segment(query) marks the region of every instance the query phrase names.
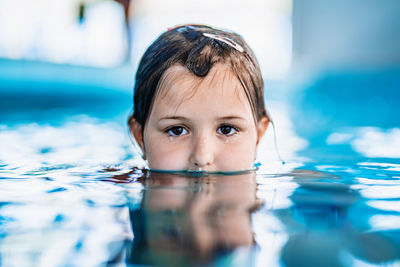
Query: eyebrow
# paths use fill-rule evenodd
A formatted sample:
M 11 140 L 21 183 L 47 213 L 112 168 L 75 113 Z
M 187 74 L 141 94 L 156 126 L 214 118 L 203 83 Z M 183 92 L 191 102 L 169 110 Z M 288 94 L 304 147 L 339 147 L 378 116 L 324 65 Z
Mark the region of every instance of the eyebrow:
M 164 120 L 187 120 L 185 121 L 189 120 L 185 117 L 179 116 L 166 116 L 161 118 L 160 117 L 159 121 Z
M 158 121 L 165 120 L 179 120 L 188 121 L 189 119 L 185 117 L 181 116 L 167 116 L 160 118 L 160 120 Z M 224 116 L 222 117 L 218 117 L 217 120 L 244 120 L 246 119 L 240 116 Z
M 245 120 L 246 119 L 240 116 L 225 116 L 223 117 L 216 118 L 219 120 L 239 120 L 237 119 L 241 120 Z

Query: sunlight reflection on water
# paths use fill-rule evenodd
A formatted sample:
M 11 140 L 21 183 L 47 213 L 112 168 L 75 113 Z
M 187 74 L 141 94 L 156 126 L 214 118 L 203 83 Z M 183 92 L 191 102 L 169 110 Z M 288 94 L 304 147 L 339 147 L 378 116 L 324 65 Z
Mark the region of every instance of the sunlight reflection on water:
M 326 141 L 328 145 L 337 145 L 350 143 L 353 149 L 364 156 L 367 157 L 400 158 L 400 128 L 393 128 L 385 130 L 377 127 L 361 127 L 359 128 L 349 129 L 348 132 L 342 133 L 338 133 L 336 132 L 329 135 Z

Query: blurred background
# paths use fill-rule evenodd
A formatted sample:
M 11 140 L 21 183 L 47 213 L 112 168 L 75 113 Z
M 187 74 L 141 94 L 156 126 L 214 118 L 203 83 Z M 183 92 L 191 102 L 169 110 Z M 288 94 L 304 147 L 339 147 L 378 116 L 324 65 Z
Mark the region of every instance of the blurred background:
M 177 248 L 169 240 L 181 241 L 186 250 L 195 238 L 189 236 L 189 243 L 184 243 L 185 232 L 196 233 L 196 224 L 211 225 L 222 232 L 209 232 L 225 244 L 214 253 L 229 256 L 215 264 L 255 265 L 251 255 L 249 264 L 235 263 L 225 249 L 227 232 L 236 238 L 242 233 L 255 233 L 258 266 L 352 266 L 393 266 L 399 263 L 400 187 L 400 0 L 218 0 L 0 0 L 0 266 L 111 266 L 125 258 L 121 253 L 128 239 L 132 241 L 130 215 L 158 199 L 160 211 L 143 211 L 137 225 L 153 234 L 149 240 L 165 236 L 170 238 L 161 248 Z M 127 119 L 131 111 L 135 70 L 147 46 L 168 28 L 185 23 L 200 23 L 235 31 L 243 36 L 255 53 L 260 63 L 265 81 L 265 102 L 276 127 L 269 128 L 259 147 L 258 159 L 262 164 L 256 180 L 221 179 L 185 182 L 179 177 L 164 180 L 154 177 L 142 183 L 131 181 L 141 174 L 131 168 L 144 164 L 129 137 Z M 257 188 L 257 199 L 265 202 L 260 211 L 244 206 Z M 193 223 L 177 207 L 181 202 L 197 216 Z M 101 182 L 113 176 L 128 184 Z M 157 218 L 149 221 L 157 227 L 140 226 L 148 218 Z M 235 259 L 245 259 L 241 246 Z M 238 229 L 233 221 L 250 227 Z
M 219 1 L 199 0 L 182 1 L 144 0 L 35 0 L 0 0 L 0 143 L 4 151 L 17 151 L 17 145 L 30 140 L 29 136 L 40 135 L 45 126 L 64 134 L 67 126 L 84 129 L 83 125 L 102 125 L 115 134 L 114 138 L 105 138 L 102 144 L 112 146 L 128 143 L 126 119 L 132 107 L 132 91 L 136 67 L 147 46 L 165 30 L 178 24 L 200 23 L 235 31 L 241 34 L 253 49 L 260 63 L 266 84 L 266 102 L 276 126 L 278 145 L 281 154 L 288 159 L 342 158 L 366 157 L 391 159 L 400 157 L 400 108 L 398 103 L 400 96 L 400 2 L 396 0 L 339 0 L 332 2 L 313 0 L 223 0 Z M 260 156 L 263 160 L 274 157 L 273 131 L 270 129 Z M 90 136 L 105 133 L 103 128 L 85 135 L 78 131 L 72 143 L 87 144 Z M 126 154 L 121 152 L 114 161 L 126 159 Z M 49 138 L 53 146 L 63 138 Z M 1 157 L 3 162 L 11 158 L 8 154 Z M 35 143 L 27 146 L 44 147 Z M 99 156 L 86 154 L 86 158 Z

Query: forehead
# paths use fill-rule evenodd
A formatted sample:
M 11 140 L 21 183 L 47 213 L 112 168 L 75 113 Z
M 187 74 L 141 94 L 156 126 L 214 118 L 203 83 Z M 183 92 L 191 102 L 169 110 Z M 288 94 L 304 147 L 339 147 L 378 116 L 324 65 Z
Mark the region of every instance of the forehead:
M 177 109 L 185 103 L 201 100 L 208 102 L 213 102 L 218 99 L 219 103 L 219 106 L 227 106 L 238 107 L 238 105 L 243 106 L 250 106 L 249 102 L 240 82 L 231 69 L 229 65 L 219 63 L 212 67 L 206 77 L 198 77 L 193 74 L 185 67 L 181 65 L 175 65 L 169 68 L 164 74 L 160 82 L 158 91 L 154 104 L 168 103 L 171 108 L 174 107 Z

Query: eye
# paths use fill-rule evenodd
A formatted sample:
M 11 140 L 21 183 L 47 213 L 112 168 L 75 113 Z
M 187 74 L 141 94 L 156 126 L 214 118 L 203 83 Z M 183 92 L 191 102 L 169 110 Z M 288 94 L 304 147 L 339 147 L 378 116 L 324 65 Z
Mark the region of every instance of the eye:
M 183 128 L 185 127 L 179 126 L 175 126 L 170 128 L 169 128 L 165 131 L 171 136 L 180 136 L 184 135 L 188 133 L 187 129 Z
M 223 135 L 230 136 L 231 136 L 237 133 L 238 131 L 235 127 L 228 125 L 224 125 L 220 126 L 217 130 L 217 132 Z

